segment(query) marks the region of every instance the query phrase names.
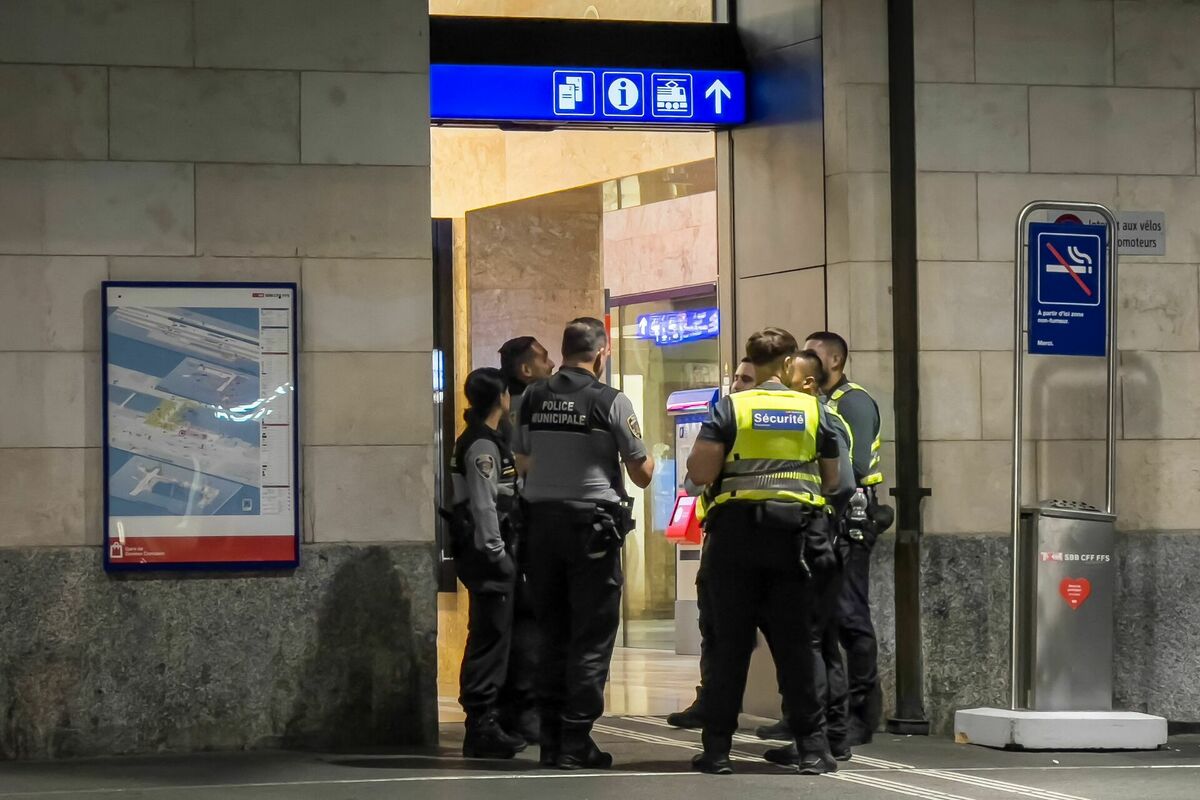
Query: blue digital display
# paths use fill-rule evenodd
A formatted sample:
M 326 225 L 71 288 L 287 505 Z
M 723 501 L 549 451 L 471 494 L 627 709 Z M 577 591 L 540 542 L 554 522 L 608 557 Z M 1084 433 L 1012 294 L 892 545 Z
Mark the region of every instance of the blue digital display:
M 660 346 L 682 343 L 716 337 L 719 332 L 719 312 L 716 308 L 682 311 L 652 313 L 638 316 L 636 325 L 637 329 L 636 338 L 652 340 Z
M 1083 356 L 1104 356 L 1106 352 L 1107 308 L 1106 286 L 1108 229 L 1104 226 L 1072 224 L 1034 223 L 1029 226 L 1028 352 L 1032 354 Z
M 737 71 L 557 67 L 433 64 L 430 69 L 431 120 L 435 122 L 518 122 L 592 125 L 672 126 L 714 128 L 742 124 L 746 119 L 746 90 L 744 73 Z

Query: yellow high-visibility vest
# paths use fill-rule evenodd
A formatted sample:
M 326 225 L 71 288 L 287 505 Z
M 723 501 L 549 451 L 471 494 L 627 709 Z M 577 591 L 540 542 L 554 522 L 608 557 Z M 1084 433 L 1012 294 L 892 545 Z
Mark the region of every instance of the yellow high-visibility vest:
M 866 476 L 858 483 L 862 486 L 870 486 L 879 484 L 883 482 L 884 476 L 880 468 L 881 462 L 881 440 L 880 435 L 877 431 L 871 446 L 871 458 Z M 834 414 L 838 413 L 838 403 L 843 396 L 852 391 L 862 391 L 876 406 L 878 413 L 878 405 L 868 391 L 859 384 L 849 382 L 833 391 L 826 405 Z M 846 424 L 853 442 L 855 432 Z

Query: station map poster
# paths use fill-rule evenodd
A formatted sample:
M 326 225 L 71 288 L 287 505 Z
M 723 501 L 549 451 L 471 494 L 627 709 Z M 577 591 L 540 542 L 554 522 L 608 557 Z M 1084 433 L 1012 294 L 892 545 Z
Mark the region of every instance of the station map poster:
M 105 282 L 102 291 L 104 405 L 105 569 L 114 570 L 181 568 L 286 568 L 298 565 L 300 528 L 296 376 L 297 372 L 296 285 L 292 283 L 169 283 Z

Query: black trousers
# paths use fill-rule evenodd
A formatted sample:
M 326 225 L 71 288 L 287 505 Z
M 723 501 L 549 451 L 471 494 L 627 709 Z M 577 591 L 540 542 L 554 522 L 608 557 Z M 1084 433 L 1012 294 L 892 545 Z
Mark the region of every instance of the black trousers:
M 821 698 L 825 709 L 825 729 L 828 740 L 832 743 L 843 743 L 848 736 L 848 690 L 846 669 L 840 645 L 839 605 L 844 577 L 843 569 L 839 569 L 823 577 L 813 619 L 813 639 L 814 672 L 818 694 Z
M 568 751 L 585 746 L 594 722 L 604 713 L 604 692 L 618 628 L 623 577 L 618 547 L 594 553 L 595 535 L 592 520 L 533 503 L 529 521 L 529 580 L 542 644 L 537 686 L 538 703 L 541 719 L 541 747 Z
M 758 627 L 771 631 L 769 641 L 787 711 L 786 718 L 803 752 L 827 750 L 823 729 L 825 716 L 814 679 L 811 618 L 813 592 L 800 565 L 798 535 L 794 526 L 772 527 L 758 524 L 752 506 L 717 511 L 707 524 L 710 539 L 702 557 L 701 569 L 707 586 L 713 621 L 709 675 L 704 694 L 705 712 L 704 745 L 711 752 L 728 752 L 737 724 Z
M 715 636 L 711 604 L 708 593 L 708 586 L 701 572 L 696 581 L 697 594 L 698 624 L 700 635 L 700 647 L 699 666 L 701 683 L 698 694 L 698 707 L 703 711 L 705 704 L 705 698 L 711 678 L 711 669 L 713 646 Z
M 541 638 L 538 629 L 532 592 L 528 581 L 518 576 L 513 597 L 513 611 L 511 644 L 508 665 L 507 678 L 500 692 L 499 707 L 503 722 L 514 726 L 523 712 L 536 710 L 536 679 Z
M 854 542 L 850 547 L 845 566 L 845 575 L 838 605 L 840 642 L 846 653 L 850 723 L 872 731 L 877 730 L 882 714 L 882 699 L 878 675 L 878 647 L 870 610 L 869 589 L 870 549 Z
M 512 634 L 513 592 L 478 592 L 469 590 L 468 634 L 460 674 L 460 702 L 469 719 L 479 717 L 494 709 L 507 677 Z

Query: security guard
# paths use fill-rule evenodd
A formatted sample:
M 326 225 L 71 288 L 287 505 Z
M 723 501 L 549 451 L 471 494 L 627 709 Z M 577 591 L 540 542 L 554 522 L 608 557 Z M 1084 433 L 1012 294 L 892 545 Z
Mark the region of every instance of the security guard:
M 574 319 L 564 330 L 562 349 L 563 366 L 557 374 L 528 388 L 522 408 L 517 453 L 525 457 L 524 495 L 529 513 L 529 579 L 544 647 L 538 685 L 541 763 L 563 769 L 606 768 L 612 765 L 612 756 L 599 750 L 590 737 L 593 724 L 603 712 L 605 687 L 618 626 L 622 583 L 620 548 L 632 525 L 623 484 L 621 461 L 633 482 L 644 489 L 651 481 L 655 463 L 642 442 L 640 425 L 629 398 L 600 382 L 609 352 L 605 325 L 595 318 Z
M 850 721 L 847 742 L 851 746 L 870 742 L 882 716 L 882 699 L 878 675 L 878 648 L 869 605 L 870 556 L 876 537 L 890 525 L 890 509 L 879 504 L 875 488 L 884 480 L 880 467 L 880 416 L 877 404 L 864 387 L 848 380 L 844 373 L 850 352 L 845 339 L 836 333 L 821 331 L 810 334 L 805 346 L 819 355 L 828 375 L 822 388 L 829 408 L 840 414 L 849 426 L 854 442 L 852 458 L 857 486 L 864 489 L 868 502 L 868 515 L 874 523 L 864 526 L 863 537 L 850 542 L 839 612 L 840 638 L 847 655 L 847 671 Z
M 826 419 L 838 437 L 840 451 L 838 488 L 826 498 L 832 508 L 838 559 L 837 567 L 820 576 L 815 583 L 816 597 L 813 616 L 814 674 L 819 696 L 823 698 L 826 722 L 825 729 L 831 753 L 837 761 L 848 761 L 852 757 L 851 748 L 847 745 L 848 703 L 845 667 L 840 647 L 837 609 L 843 580 L 843 566 L 848 550 L 846 538 L 841 534 L 844 511 L 857 489 L 850 454 L 853 449 L 853 438 L 844 420 L 826 406 Z M 791 385 L 793 389 L 819 398 L 826 376 L 820 357 L 813 350 L 803 350 L 794 358 Z M 782 765 L 792 765 L 799 757 L 794 745 L 769 750 L 763 755 L 767 760 Z M 757 730 L 760 739 L 791 738 L 785 723 Z
M 512 638 L 507 677 L 498 701 L 499 720 L 505 730 L 518 734 L 529 743 L 538 742 L 539 724 L 536 705 L 535 684 L 540 644 L 532 596 L 527 579 L 528 563 L 528 550 L 519 539 L 513 546 L 517 568 L 512 627 Z M 526 388 L 533 383 L 551 376 L 555 366 L 546 349 L 534 336 L 520 336 L 507 341 L 499 348 L 500 368 L 506 378 L 511 399 L 509 416 L 505 421 L 510 445 L 515 448 L 520 409 Z
M 836 559 L 830 542 L 825 494 L 837 489 L 839 447 L 816 398 L 786 388 L 798 346 L 793 336 L 780 328 L 769 328 L 751 335 L 746 350 L 760 381 L 758 388 L 722 398 L 702 428 L 688 460 L 688 475 L 694 483 L 712 484 L 712 505 L 706 514 L 707 545 L 701 563 L 714 621 L 710 682 L 705 687 L 704 751 L 693 759 L 693 768 L 711 774 L 731 774 L 729 754 L 744 690 L 756 629 L 761 625 L 771 633 L 772 650 L 799 755 L 792 767 L 807 775 L 837 770 L 823 731 L 823 708 L 816 692 L 811 634 L 812 577 L 830 568 Z
M 512 514 L 515 506 L 516 467 L 513 455 L 499 429 L 510 405 L 505 379 L 499 369 L 483 368 L 469 373 L 464 387 L 469 406 L 465 414 L 467 428 L 455 444 L 451 468 L 455 504 L 451 518 L 451 534 L 460 578 L 469 591 L 468 637 L 460 673 L 460 701 L 466 713 L 466 733 L 462 751 L 467 758 L 511 758 L 526 747 L 523 739 L 505 732 L 498 721 L 496 704 L 507 675 L 512 628 L 515 565 L 510 551 Z
M 698 623 L 700 633 L 700 664 L 701 686 L 697 688 L 696 700 L 687 708 L 682 711 L 669 714 L 666 718 L 666 722 L 673 727 L 693 729 L 703 727 L 704 689 L 711 659 L 712 621 L 706 589 L 702 576 L 697 575 L 697 591 Z M 731 394 L 754 388 L 757 384 L 755 369 L 749 358 L 743 357 L 735 371 L 731 381 Z M 691 495 L 700 495 L 704 487 L 698 487 L 685 480 L 685 488 Z M 707 503 L 703 498 L 700 503 Z

